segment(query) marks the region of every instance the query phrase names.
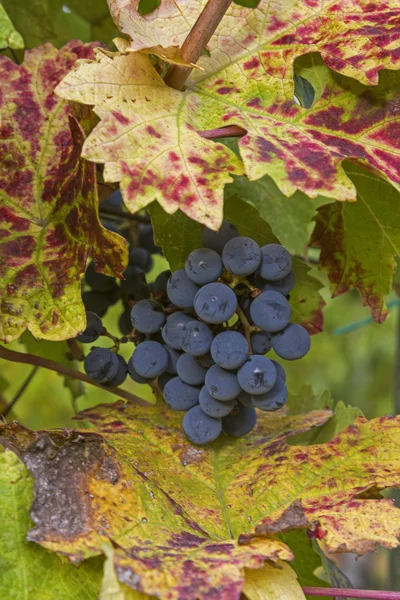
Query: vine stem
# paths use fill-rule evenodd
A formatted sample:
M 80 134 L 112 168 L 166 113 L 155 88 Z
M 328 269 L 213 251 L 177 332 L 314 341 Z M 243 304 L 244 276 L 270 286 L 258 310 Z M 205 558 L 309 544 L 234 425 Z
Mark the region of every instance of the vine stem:
M 230 5 L 233 0 L 209 0 L 185 40 L 182 46 L 182 56 L 186 63 L 195 64 L 209 41 Z M 187 79 L 193 67 L 186 67 L 177 65 L 173 65 L 169 70 L 165 78 L 165 83 L 169 86 L 178 90 L 182 90 Z
M 0 346 L 0 358 L 13 362 L 32 365 L 45 368 L 84 382 L 93 386 L 111 393 L 132 403 L 148 406 L 149 403 L 135 395 L 128 392 L 128 391 L 113 387 L 106 387 L 96 382 L 84 374 L 76 370 L 48 359 L 31 354 L 17 352 Z
M 137 222 L 146 224 L 151 222 L 149 217 L 145 215 L 134 214 L 121 211 L 116 209 L 102 208 L 100 203 L 99 210 L 100 216 L 112 216 L 123 219 Z
M 35 365 L 25 380 L 22 385 L 18 390 L 14 397 L 6 407 L 1 414 L 1 416 L 6 417 L 15 405 L 19 399 L 23 394 L 29 385 L 36 373 L 39 367 Z
M 237 307 L 236 312 L 243 327 L 245 336 L 248 343 L 250 354 L 253 354 L 252 346 L 251 341 L 251 334 L 254 330 L 255 331 L 254 327 L 250 324 L 247 318 L 242 309 L 238 306 Z
M 303 592 L 308 595 L 314 596 L 338 597 L 353 598 L 367 600 L 400 600 L 400 592 L 385 591 L 377 590 L 346 589 L 342 588 L 327 588 L 307 587 L 303 587 Z

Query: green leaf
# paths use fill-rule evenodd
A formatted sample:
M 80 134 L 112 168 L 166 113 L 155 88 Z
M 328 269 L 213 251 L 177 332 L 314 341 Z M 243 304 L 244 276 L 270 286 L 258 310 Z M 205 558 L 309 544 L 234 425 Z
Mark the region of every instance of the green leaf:
M 279 538 L 292 549 L 295 557 L 291 565 L 296 573 L 301 586 L 318 587 L 327 587 L 327 583 L 315 575 L 315 571 L 321 567 L 322 562 L 316 551 L 312 542 L 305 531 L 301 530 L 294 530 L 280 535 Z M 313 600 L 323 600 L 323 597 L 316 596 Z
M 184 266 L 185 261 L 189 253 L 194 249 L 202 247 L 202 230 L 200 224 L 186 216 L 184 213 L 179 210 L 171 215 L 164 211 L 160 204 L 153 202 L 149 207 L 153 228 L 155 243 L 162 247 L 164 254 L 170 265 L 171 270 L 174 271 Z
M 343 203 L 337 202 L 320 208 L 316 218 L 316 226 L 312 236 L 311 244 L 321 249 L 319 266 L 328 273 L 333 298 L 356 287 L 359 291 L 363 305 L 369 307 L 373 317 L 377 322 L 382 323 L 388 315 L 385 298 L 391 292 L 393 276 L 396 268 L 396 259 L 400 251 L 400 193 L 388 183 L 373 173 L 355 165 L 349 163 L 345 170 L 357 188 L 357 203 Z
M 290 302 L 292 309 L 292 321 L 303 325 L 312 334 L 319 333 L 323 327 L 323 318 L 322 309 L 325 303 L 319 292 L 322 287 L 321 282 L 310 275 L 310 269 L 303 260 L 294 257 L 293 266 L 296 277 L 296 284 L 290 295 Z M 254 207 L 236 196 L 227 199 L 224 206 L 224 216 L 237 227 L 240 233 L 253 239 L 261 245 L 280 242 L 272 233 L 269 223 L 265 221 Z
M 268 223 L 275 235 L 284 246 L 293 254 L 303 255 L 311 233 L 311 223 L 316 210 L 320 206 L 330 202 L 329 198 L 319 197 L 312 199 L 298 191 L 288 198 L 279 189 L 270 176 L 265 176 L 257 181 L 251 181 L 245 177 L 236 177 L 233 183 L 226 186 L 225 191 L 225 199 L 239 199 L 253 205 L 257 210 L 264 221 Z
M 0 3 L 0 49 L 10 48 L 15 50 L 24 48 L 24 42 L 22 37 L 14 27 L 8 15 L 5 10 L 4 6 Z
M 35 544 L 26 540 L 26 534 L 31 525 L 29 509 L 33 499 L 33 480 L 26 468 L 12 452 L 7 451 L 0 454 L 0 597 L 15 600 L 70 600 L 77 597 L 81 600 L 97 600 L 102 576 L 102 558 L 93 558 L 77 567 Z
M 348 588 L 352 589 L 353 585 L 349 579 L 338 567 L 335 562 L 326 555 L 316 540 L 312 540 L 313 547 L 320 557 L 321 559 L 323 569 L 328 579 L 331 586 L 335 588 Z M 350 600 L 350 598 L 344 598 L 344 600 Z

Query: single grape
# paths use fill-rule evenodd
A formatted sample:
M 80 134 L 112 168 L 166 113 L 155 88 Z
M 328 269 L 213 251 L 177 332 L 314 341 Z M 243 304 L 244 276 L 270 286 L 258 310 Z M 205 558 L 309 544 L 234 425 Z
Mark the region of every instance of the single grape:
M 157 295 L 161 293 L 162 292 L 166 292 L 167 286 L 168 281 L 171 276 L 171 271 L 169 270 L 165 270 L 158 275 L 153 284 L 154 288 L 154 294 Z
M 132 326 L 142 333 L 149 334 L 153 334 L 161 328 L 165 321 L 165 316 L 163 308 L 159 303 L 153 300 L 141 300 L 134 305 L 131 311 L 131 316 Z
M 153 235 L 153 226 L 149 223 L 141 223 L 139 226 L 139 246 L 144 248 L 152 254 L 158 253 L 162 254 L 161 248 L 155 245 Z
M 228 221 L 224 220 L 221 227 L 218 231 L 214 231 L 207 228 L 204 229 L 203 236 L 203 246 L 214 250 L 219 254 L 221 254 L 224 247 L 227 242 L 234 238 L 239 236 L 239 233 L 237 229 L 233 224 Z
M 177 364 L 177 371 L 178 375 L 184 383 L 191 385 L 203 385 L 205 377 L 208 368 L 201 365 L 198 358 L 192 355 L 187 353 L 183 353 L 179 358 Z
M 237 374 L 237 378 L 241 388 L 253 396 L 262 394 L 268 391 L 274 386 L 277 375 L 275 367 L 271 360 L 264 356 L 260 355 L 252 355 L 244 365 L 239 370 Z
M 211 249 L 205 248 L 199 248 L 191 252 L 188 257 L 185 264 L 185 271 L 188 277 L 195 283 L 199 285 L 203 285 L 218 280 L 222 273 L 223 268 L 221 258 L 218 253 Z
M 199 398 L 199 388 L 197 387 L 191 386 L 185 383 L 178 377 L 175 377 L 168 381 L 164 387 L 163 393 L 165 402 L 174 410 L 186 411 L 198 404 Z
M 121 314 L 118 320 L 118 327 L 120 331 L 123 336 L 128 335 L 132 332 L 131 311 L 131 310 L 128 306 Z
M 179 311 L 168 316 L 165 324 L 161 332 L 163 340 L 171 347 L 177 350 L 181 350 L 181 336 L 184 325 L 192 321 L 193 321 L 193 317 L 183 312 Z
M 104 328 L 100 317 L 96 314 L 87 310 L 86 315 L 86 325 L 85 329 L 82 333 L 77 336 L 77 340 L 83 343 L 91 343 L 97 340 L 102 333 Z
M 115 278 L 105 275 L 96 271 L 94 262 L 91 262 L 88 266 L 86 270 L 85 277 L 86 282 L 90 288 L 94 291 L 102 293 L 111 291 L 115 289 L 116 285 Z
M 263 355 L 269 352 L 272 347 L 272 335 L 268 332 L 262 331 L 260 332 L 253 332 L 251 335 L 251 343 L 254 354 L 259 354 Z
M 85 291 L 82 295 L 82 301 L 84 305 L 86 311 L 93 312 L 101 318 L 106 314 L 108 309 L 114 302 L 111 301 L 107 295 L 98 292 L 90 291 Z
M 292 266 L 292 258 L 288 250 L 281 245 L 277 244 L 267 244 L 261 248 L 261 261 L 259 270 L 259 274 L 265 279 L 269 281 L 276 281 L 284 278 L 290 273 Z
M 236 275 L 246 276 L 255 272 L 260 265 L 261 257 L 261 252 L 258 244 L 253 240 L 246 237 L 240 236 L 229 241 L 224 247 L 222 254 L 222 261 L 227 270 Z
M 205 385 L 209 394 L 216 400 L 225 401 L 235 399 L 240 394 L 241 390 L 236 374 L 224 370 L 217 365 L 213 365 L 207 372 L 205 378 Z
M 265 331 L 270 332 L 276 332 L 282 330 L 289 322 L 291 314 L 291 308 L 287 299 L 280 293 L 270 290 L 271 291 L 262 292 L 258 297 L 254 299 L 250 307 L 250 312 L 253 323 Z
M 236 399 L 239 402 L 243 405 L 248 407 L 252 407 L 253 406 L 253 402 L 250 394 L 249 394 L 243 390 L 242 390 L 239 395 Z
M 246 435 L 255 427 L 257 418 L 255 409 L 252 407 L 245 406 L 241 404 L 237 404 L 237 408 L 230 414 L 222 419 L 222 428 L 224 432 L 230 436 L 238 438 Z
M 277 373 L 277 377 L 281 378 L 285 383 L 286 381 L 286 373 L 284 367 L 278 362 L 272 359 L 271 359 L 276 369 Z
M 132 356 L 132 365 L 134 369 L 139 375 L 148 379 L 152 379 L 159 376 L 166 370 L 168 363 L 168 354 L 165 348 L 158 342 L 152 341 L 151 340 L 140 343 L 136 348 Z
M 151 269 L 153 265 L 153 260 L 151 255 L 147 249 L 143 248 L 138 247 L 134 248 L 129 248 L 129 264 L 137 267 L 144 272 L 148 273 Z
M 167 351 L 168 355 L 168 364 L 166 370 L 167 373 L 172 375 L 176 375 L 177 373 L 177 364 L 178 360 L 180 357 L 180 353 L 176 350 L 172 348 L 165 344 L 164 343 L 164 347 Z
M 193 406 L 185 415 L 183 419 L 183 429 L 186 435 L 192 443 L 199 445 L 207 444 L 217 439 L 221 432 L 222 428 L 221 419 L 216 419 L 206 415 L 200 406 Z
M 311 342 L 310 337 L 306 329 L 300 325 L 296 324 L 289 324 L 285 329 L 273 336 L 272 346 L 277 355 L 282 358 L 288 360 L 296 360 L 301 358 L 307 354 L 310 348 Z
M 104 384 L 108 387 L 117 387 L 121 385 L 126 379 L 128 371 L 128 366 L 125 360 L 122 356 L 118 355 L 117 354 L 117 358 L 119 362 L 119 366 L 118 371 L 115 377 L 111 380 Z
M 205 386 L 203 386 L 200 391 L 199 398 L 199 402 L 200 406 L 205 413 L 210 417 L 219 418 L 223 417 L 227 415 L 231 412 L 235 405 L 235 399 L 223 402 L 222 402 L 213 398 L 208 392 Z
M 193 308 L 194 299 L 198 291 L 198 286 L 189 279 L 184 269 L 180 269 L 172 274 L 167 284 L 167 294 L 170 300 L 176 307 L 184 309 L 189 309 Z
M 241 366 L 247 359 L 249 355 L 249 349 L 247 340 L 241 333 L 233 331 L 225 331 L 217 335 L 212 342 L 211 347 L 211 355 L 217 365 L 225 369 L 235 369 Z
M 201 356 L 209 352 L 213 338 L 212 333 L 206 324 L 196 320 L 192 320 L 182 326 L 180 341 L 182 350 L 194 356 Z
M 233 315 L 237 308 L 237 299 L 235 293 L 227 285 L 220 283 L 209 283 L 202 287 L 197 293 L 194 299 L 194 308 L 197 315 L 203 320 L 208 323 L 219 324 L 229 320 Z
M 264 411 L 272 411 L 279 410 L 286 403 L 288 396 L 288 391 L 285 382 L 279 377 L 277 377 L 275 384 L 272 389 L 264 394 L 252 397 L 254 407 Z
M 86 357 L 84 361 L 84 367 L 86 374 L 94 380 L 104 384 L 111 381 L 116 377 L 119 367 L 119 361 L 116 354 L 107 348 L 93 348 Z
M 250 311 L 250 307 L 252 303 L 252 299 L 250 297 L 244 296 L 242 297 L 241 297 L 239 301 L 239 305 L 241 309 L 245 315 L 250 324 L 252 324 L 251 316 Z
M 137 373 L 133 366 L 132 358 L 132 356 L 128 362 L 128 373 L 134 382 L 141 384 L 148 384 L 150 379 L 143 377 Z
M 256 286 L 260 288 L 264 291 L 273 290 L 285 296 L 288 296 L 292 290 L 295 284 L 295 275 L 292 269 L 288 275 L 281 279 L 276 281 L 267 281 L 262 278 L 262 282 L 257 278 Z M 258 285 L 259 283 L 264 283 L 262 285 Z
M 122 212 L 124 210 L 124 206 L 122 196 L 120 189 L 117 189 L 101 202 L 99 209 L 101 212 L 103 209 L 110 210 L 117 210 Z
M 163 392 L 165 386 L 168 382 L 174 378 L 174 375 L 171 375 L 166 372 L 161 375 L 158 378 L 157 383 L 158 381 L 158 386 L 161 392 Z

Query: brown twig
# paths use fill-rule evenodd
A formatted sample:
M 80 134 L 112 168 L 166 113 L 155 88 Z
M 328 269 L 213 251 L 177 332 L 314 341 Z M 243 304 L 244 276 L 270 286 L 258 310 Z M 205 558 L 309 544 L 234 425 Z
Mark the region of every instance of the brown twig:
M 369 600 L 400 600 L 400 592 L 385 591 L 377 590 L 348 589 L 340 588 L 327 588 L 307 587 L 303 587 L 303 592 L 308 595 L 314 596 L 342 597 Z
M 182 46 L 182 55 L 185 62 L 195 64 L 209 41 L 230 5 L 232 0 L 209 0 L 185 40 Z M 169 70 L 165 78 L 167 85 L 178 90 L 182 90 L 192 68 L 175 65 L 173 65 Z
M 29 385 L 37 371 L 39 367 L 35 365 L 25 380 L 22 385 L 18 390 L 14 397 L 11 401 L 6 407 L 1 414 L 1 416 L 6 417 L 10 412 L 23 394 Z
M 0 345 L 0 358 L 13 362 L 25 364 L 30 364 L 38 367 L 42 367 L 72 378 L 77 379 L 122 398 L 130 402 L 146 406 L 149 404 L 145 400 L 134 395 L 125 390 L 113 387 L 106 387 L 96 382 L 84 374 L 76 370 L 50 360 L 35 355 L 22 353 L 10 350 Z

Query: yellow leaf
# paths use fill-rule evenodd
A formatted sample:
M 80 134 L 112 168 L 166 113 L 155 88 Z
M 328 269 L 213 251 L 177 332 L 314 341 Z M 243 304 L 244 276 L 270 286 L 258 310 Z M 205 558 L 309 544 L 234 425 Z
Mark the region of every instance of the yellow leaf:
M 260 569 L 245 569 L 245 582 L 243 592 L 249 600 L 305 600 L 305 596 L 299 583 L 295 572 L 288 564 L 282 561 L 278 561 L 274 564 L 266 564 Z
M 104 565 L 104 572 L 99 600 L 156 600 L 154 596 L 150 596 L 125 585 L 118 580 L 114 565 L 114 552 L 111 546 L 105 544 L 103 548 L 106 558 Z

